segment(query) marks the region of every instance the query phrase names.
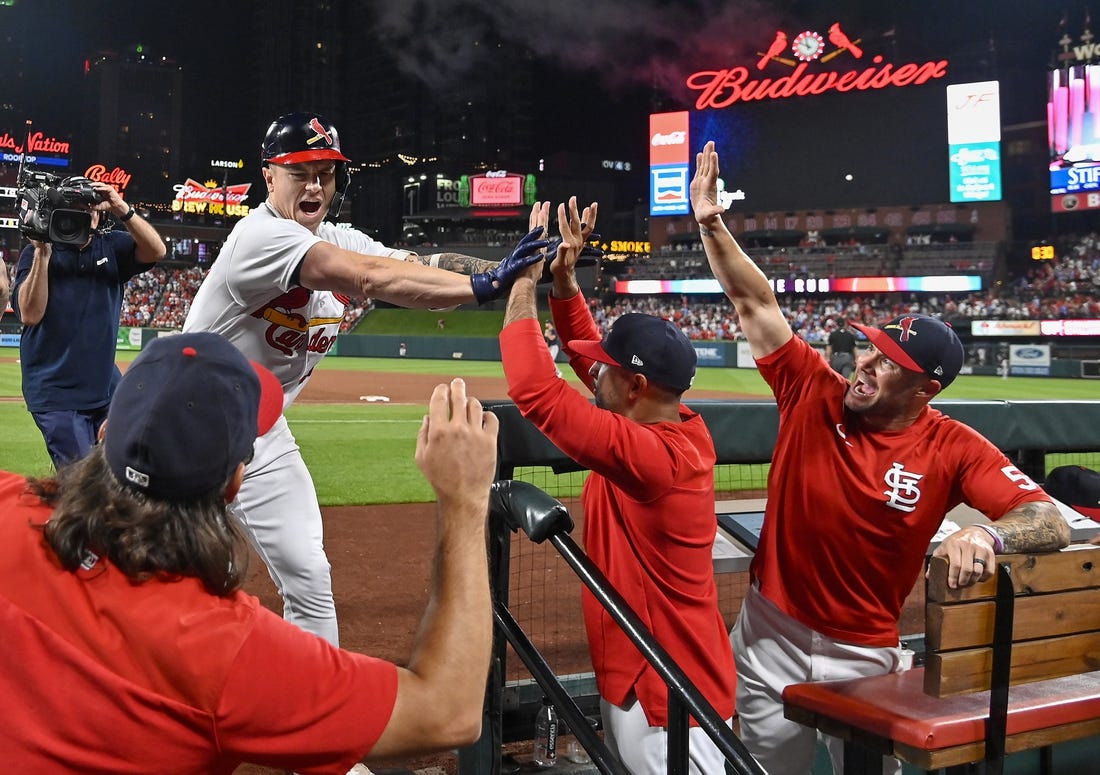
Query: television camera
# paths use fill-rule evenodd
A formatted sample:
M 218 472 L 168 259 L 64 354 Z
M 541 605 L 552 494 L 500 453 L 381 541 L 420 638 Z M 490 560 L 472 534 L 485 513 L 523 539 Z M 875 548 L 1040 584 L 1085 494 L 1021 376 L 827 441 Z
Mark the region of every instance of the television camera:
M 90 239 L 92 216 L 88 209 L 78 209 L 78 205 L 90 206 L 106 200 L 85 176 L 73 176 L 65 178 L 47 172 L 24 170 L 20 173 L 16 195 L 19 231 L 27 238 L 46 242 L 73 245 L 82 245 Z

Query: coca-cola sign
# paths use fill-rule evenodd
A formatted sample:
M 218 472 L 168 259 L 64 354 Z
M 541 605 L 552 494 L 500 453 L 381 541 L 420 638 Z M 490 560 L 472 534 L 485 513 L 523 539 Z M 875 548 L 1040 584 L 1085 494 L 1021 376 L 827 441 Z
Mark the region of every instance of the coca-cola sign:
M 808 29 L 789 36 L 780 29 L 766 51 L 758 52 L 759 58 L 752 66 L 741 65 L 713 70 L 702 70 L 688 75 L 685 84 L 698 93 L 695 104 L 697 110 L 728 107 L 736 103 L 811 96 L 828 92 L 863 91 L 917 85 L 947 77 L 948 59 L 897 64 L 888 62 L 882 54 L 869 55 L 862 67 L 846 69 L 826 69 L 821 66 L 842 55 L 860 61 L 865 55 L 860 39 L 851 40 L 835 22 L 824 34 Z M 778 77 L 755 74 L 775 67 L 791 69 Z
M 508 174 L 501 176 L 491 174 L 471 176 L 469 180 L 470 184 L 470 202 L 472 206 L 511 206 L 524 204 L 523 187 L 524 180 L 523 176 L 516 174 Z
M 651 142 L 651 146 L 673 146 L 686 144 L 687 140 L 687 131 L 675 131 L 664 134 L 658 132 L 653 135 Z

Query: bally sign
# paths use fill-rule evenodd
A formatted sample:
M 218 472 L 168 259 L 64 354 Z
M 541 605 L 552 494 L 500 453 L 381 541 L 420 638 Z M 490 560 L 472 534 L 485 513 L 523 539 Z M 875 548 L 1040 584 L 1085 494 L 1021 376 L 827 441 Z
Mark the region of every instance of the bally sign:
M 946 76 L 948 60 L 940 60 L 896 65 L 886 61 L 882 55 L 872 55 L 867 66 L 844 70 L 823 70 L 819 66 L 841 55 L 848 55 L 857 60 L 864 58 L 861 40 L 850 40 L 836 22 L 827 30 L 827 39 L 834 47 L 827 51 L 826 36 L 812 30 L 799 31 L 789 42 L 787 33 L 780 29 L 766 51 L 758 53 L 760 57 L 752 70 L 749 66 L 737 66 L 725 69 L 698 71 L 687 77 L 686 85 L 699 93 L 695 105 L 696 109 L 724 108 L 736 103 L 807 96 L 829 92 L 861 91 L 922 84 Z M 763 71 L 774 64 L 792 69 L 788 74 L 777 77 L 753 77 L 753 71 Z
M 133 176 L 130 173 L 117 166 L 112 170 L 108 171 L 105 165 L 101 164 L 94 164 L 86 169 L 84 174 L 89 180 L 108 183 L 121 193 L 125 191 Z

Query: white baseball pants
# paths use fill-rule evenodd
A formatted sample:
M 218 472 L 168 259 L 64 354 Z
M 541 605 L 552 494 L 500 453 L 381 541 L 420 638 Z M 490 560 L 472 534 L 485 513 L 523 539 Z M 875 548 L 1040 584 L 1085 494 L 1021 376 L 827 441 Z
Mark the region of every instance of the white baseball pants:
M 781 611 L 754 587 L 750 586 L 730 638 L 738 673 L 737 702 L 741 738 L 750 752 L 770 775 L 806 775 L 812 771 L 818 734 L 816 730 L 786 719 L 783 714 L 782 692 L 787 684 L 852 678 L 896 672 L 901 664 L 900 647 L 867 647 L 835 641 L 801 624 Z M 843 740 L 823 735 L 836 775 L 843 772 Z M 901 763 L 893 757 L 884 757 L 884 775 L 901 775 Z
M 604 740 L 611 752 L 616 755 L 633 775 L 667 775 L 668 736 L 666 727 L 651 727 L 640 704 L 632 694 L 627 707 L 623 708 L 612 704 L 601 698 L 600 703 L 604 732 Z M 693 775 L 712 775 L 725 772 L 725 758 L 704 730 L 698 727 L 692 727 L 689 732 L 689 772 Z M 731 724 L 731 719 L 726 719 L 727 726 Z
M 255 456 L 247 467 L 243 485 L 230 510 L 243 525 L 254 547 L 265 564 L 284 602 L 284 618 L 338 646 L 339 636 L 331 582 L 331 568 L 324 549 L 322 519 L 313 482 L 285 418 L 281 416 L 274 426 L 255 442 Z

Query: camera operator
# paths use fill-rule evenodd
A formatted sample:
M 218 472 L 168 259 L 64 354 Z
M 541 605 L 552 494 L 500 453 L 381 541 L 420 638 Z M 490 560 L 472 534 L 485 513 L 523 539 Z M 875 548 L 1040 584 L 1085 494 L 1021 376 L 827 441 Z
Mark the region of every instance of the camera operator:
M 121 376 L 115 358 L 123 289 L 128 279 L 150 268 L 166 254 L 164 240 L 110 184 L 71 177 L 66 183 L 91 187 L 101 201 L 91 204 L 80 202 L 71 206 L 91 213 L 91 234 L 82 246 L 31 239 L 19 257 L 12 294 L 12 306 L 23 325 L 20 347 L 23 397 L 41 432 L 55 467 L 79 458 L 94 445 L 98 427 L 106 417 L 111 397 Z M 105 222 L 109 211 L 123 227 L 111 229 Z

